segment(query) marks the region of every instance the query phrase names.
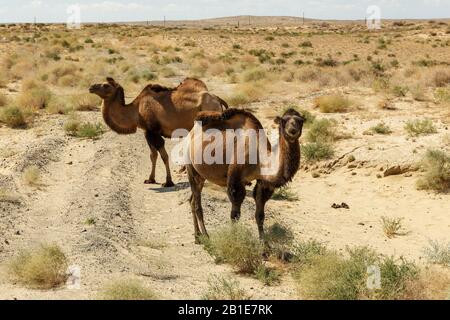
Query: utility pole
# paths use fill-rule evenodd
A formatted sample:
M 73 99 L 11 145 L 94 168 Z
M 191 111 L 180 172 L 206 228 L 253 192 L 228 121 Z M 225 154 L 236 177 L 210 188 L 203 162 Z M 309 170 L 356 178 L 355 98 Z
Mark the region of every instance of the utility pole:
M 303 20 L 303 26 L 305 23 L 305 14 L 303 10 L 303 17 L 302 22 Z
M 250 15 L 248 16 L 249 26 L 251 26 L 251 16 Z

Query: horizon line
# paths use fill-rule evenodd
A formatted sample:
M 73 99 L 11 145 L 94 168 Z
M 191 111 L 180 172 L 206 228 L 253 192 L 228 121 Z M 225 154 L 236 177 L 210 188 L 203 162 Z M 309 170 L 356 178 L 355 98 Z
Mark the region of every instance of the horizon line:
M 303 19 L 311 21 L 327 21 L 350 22 L 365 21 L 365 18 L 355 19 L 346 19 L 326 18 L 326 19 L 307 17 L 297 16 L 275 15 L 271 16 L 267 15 L 239 15 L 235 16 L 224 16 L 205 18 L 195 18 L 177 19 L 171 20 L 167 19 L 159 20 L 129 20 L 119 21 L 115 20 L 107 21 L 90 21 L 80 23 L 82 24 L 100 24 L 109 23 L 113 24 L 128 23 L 164 23 L 189 22 L 217 20 L 223 19 L 240 18 L 246 18 L 250 17 L 259 18 L 287 18 L 303 20 Z M 34 19 L 29 19 L 32 21 L 18 21 L 0 22 L 2 24 L 64 24 L 67 22 L 59 21 L 55 21 L 51 22 L 47 21 L 38 21 L 35 16 Z M 381 21 L 410 20 L 408 21 L 434 20 L 450 20 L 450 15 L 449 17 L 429 18 L 381 18 Z

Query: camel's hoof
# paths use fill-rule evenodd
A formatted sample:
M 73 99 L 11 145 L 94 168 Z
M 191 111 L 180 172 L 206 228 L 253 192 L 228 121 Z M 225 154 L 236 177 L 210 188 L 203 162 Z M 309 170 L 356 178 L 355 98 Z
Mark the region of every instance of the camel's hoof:
M 145 184 L 156 184 L 156 183 L 155 179 L 147 179 L 149 180 L 145 180 L 144 183 Z
M 167 188 L 173 187 L 176 185 L 171 181 L 169 181 L 167 182 L 162 185 L 162 187 Z

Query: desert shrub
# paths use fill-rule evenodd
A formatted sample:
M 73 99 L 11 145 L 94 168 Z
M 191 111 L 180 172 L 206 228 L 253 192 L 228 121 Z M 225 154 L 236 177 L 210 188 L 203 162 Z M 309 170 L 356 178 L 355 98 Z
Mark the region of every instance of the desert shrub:
M 405 129 L 409 135 L 413 137 L 423 135 L 427 135 L 432 134 L 437 132 L 437 130 L 430 119 L 424 119 L 422 120 L 412 120 L 407 122 L 405 126 Z
M 138 280 L 123 279 L 111 283 L 107 285 L 102 291 L 100 295 L 103 300 L 157 300 L 157 295 L 153 291 L 146 287 L 144 287 Z
M 409 91 L 409 88 L 405 86 L 396 85 L 391 88 L 392 94 L 397 97 L 405 97 Z
M 308 162 L 314 162 L 329 159 L 334 155 L 334 150 L 331 144 L 321 142 L 317 142 L 315 143 L 309 143 L 305 145 L 302 146 L 302 154 Z
M 41 176 L 39 168 L 35 166 L 30 166 L 26 168 L 25 168 L 23 172 L 22 177 L 24 183 L 30 186 L 39 186 L 41 182 Z
M 208 280 L 208 288 L 207 292 L 203 295 L 202 299 L 205 300 L 250 300 L 250 296 L 246 293 L 244 289 L 240 288 L 240 283 L 230 278 L 226 278 L 217 276 L 214 276 Z
M 263 86 L 259 83 L 257 84 L 250 83 L 246 84 L 242 84 L 238 86 L 233 94 L 228 96 L 226 99 L 231 106 L 237 106 L 242 105 L 253 102 L 258 100 L 262 97 L 263 93 Z
M 382 123 L 379 123 L 373 127 L 370 128 L 370 131 L 374 133 L 379 134 L 386 135 L 392 133 L 392 131 L 384 122 L 380 122 Z
M 436 71 L 433 77 L 433 82 L 436 87 L 444 87 L 450 84 L 450 70 L 440 70 Z
M 283 187 L 276 189 L 272 197 L 273 200 L 282 201 L 288 201 L 293 202 L 298 200 L 298 196 L 293 192 L 291 191 L 289 186 L 284 186 L 286 187 Z
M 10 262 L 8 266 L 9 273 L 14 281 L 31 288 L 42 289 L 48 289 L 57 287 L 63 284 L 67 278 L 66 270 L 68 265 L 66 256 L 57 245 L 51 245 L 42 244 L 38 248 L 30 250 L 23 251 Z
M 331 113 L 344 112 L 348 111 L 349 107 L 351 106 L 351 102 L 346 98 L 343 96 L 339 94 L 334 94 L 330 95 L 326 95 L 321 97 L 316 98 L 314 102 L 317 109 L 318 107 L 320 111 L 324 113 Z
M 251 69 L 244 72 L 243 76 L 243 80 L 247 82 L 254 81 L 258 81 L 266 78 L 266 72 L 264 69 L 258 68 L 253 68 L 255 69 Z
M 301 266 L 303 265 L 307 265 L 311 263 L 315 257 L 324 255 L 328 252 L 326 246 L 322 243 L 312 239 L 309 240 L 297 242 L 293 247 L 291 252 L 293 256 L 291 260 Z
M 15 106 L 8 106 L 1 109 L 0 110 L 0 122 L 4 123 L 8 126 L 12 128 L 18 128 L 26 126 L 26 120 L 24 115 L 21 109 Z
M 262 263 L 263 246 L 257 237 L 246 227 L 238 223 L 234 223 L 215 231 L 209 240 L 205 240 L 204 244 L 207 252 L 213 256 L 217 263 L 230 263 L 237 271 L 242 273 L 253 274 Z
M 450 103 L 450 87 L 448 88 L 438 88 L 434 93 L 435 98 L 437 102 L 442 103 Z
M 434 190 L 440 192 L 448 192 L 450 189 L 450 155 L 440 150 L 429 150 L 426 154 L 422 164 L 425 170 L 425 176 L 418 180 L 417 184 L 419 189 L 424 190 Z
M 282 261 L 286 261 L 290 259 L 292 254 L 291 251 L 294 239 L 293 231 L 287 226 L 283 224 L 279 223 L 275 223 L 265 230 L 265 240 L 268 245 L 270 249 L 270 253 L 275 255 L 279 259 Z
M 260 281 L 266 286 L 272 286 L 278 284 L 279 284 L 281 277 L 281 272 L 273 268 L 266 267 L 265 265 L 260 265 L 255 271 L 255 277 Z
M 444 266 L 450 267 L 450 242 L 446 244 L 440 243 L 437 241 L 431 241 L 430 239 L 428 246 L 424 248 L 424 253 L 427 259 L 430 263 L 443 265 Z
M 67 114 L 71 111 L 73 110 L 73 104 L 69 102 L 61 97 L 53 96 L 50 100 L 46 108 L 46 111 L 51 114 Z
M 389 238 L 393 238 L 396 236 L 404 235 L 407 234 L 403 231 L 403 227 L 402 224 L 403 218 L 391 218 L 383 216 L 381 219 L 383 231 L 385 235 Z
M 64 131 L 69 135 L 74 137 L 83 138 L 96 139 L 100 136 L 105 132 L 103 125 L 99 123 L 94 124 L 89 122 L 83 123 L 76 119 L 71 119 L 65 123 L 64 127 Z
M 336 132 L 336 122 L 332 120 L 325 119 L 321 119 L 313 122 L 308 131 L 306 135 L 306 140 L 311 143 L 331 143 L 335 141 L 337 135 Z
M 98 96 L 91 94 L 82 94 L 72 97 L 71 102 L 71 103 L 76 111 L 93 111 L 98 110 L 98 109 L 101 104 L 101 100 Z
M 21 93 L 18 98 L 17 103 L 22 107 L 38 109 L 42 109 L 46 107 L 50 101 L 52 94 L 50 90 L 43 84 L 37 84 L 27 89 L 23 89 Z
M 330 251 L 320 255 L 316 255 L 311 258 L 308 264 L 302 266 L 297 272 L 295 277 L 298 282 L 300 294 L 306 298 L 326 300 L 342 300 L 375 299 L 390 300 L 410 298 L 409 286 L 413 283 L 419 281 L 419 270 L 416 265 L 403 259 L 398 261 L 391 257 L 382 257 L 372 250 L 366 247 L 352 249 L 347 249 L 348 258 L 334 251 Z M 381 273 L 381 288 L 368 288 L 367 283 L 369 266 L 378 266 Z

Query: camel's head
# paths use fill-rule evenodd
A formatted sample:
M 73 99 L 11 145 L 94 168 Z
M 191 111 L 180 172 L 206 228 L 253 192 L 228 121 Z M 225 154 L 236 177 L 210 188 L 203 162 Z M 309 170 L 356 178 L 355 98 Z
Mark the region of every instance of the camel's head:
M 95 94 L 104 99 L 114 98 L 120 95 L 119 98 L 123 98 L 124 94 L 123 92 L 123 88 L 112 78 L 106 78 L 107 82 L 105 83 L 99 84 L 95 84 L 90 87 L 89 90 L 90 93 Z
M 283 134 L 284 138 L 290 142 L 294 142 L 298 140 L 301 136 L 303 127 L 304 119 L 298 112 L 293 109 L 288 109 L 290 110 L 286 111 L 282 117 L 277 117 L 274 122 L 279 125 L 280 129 L 280 133 Z

